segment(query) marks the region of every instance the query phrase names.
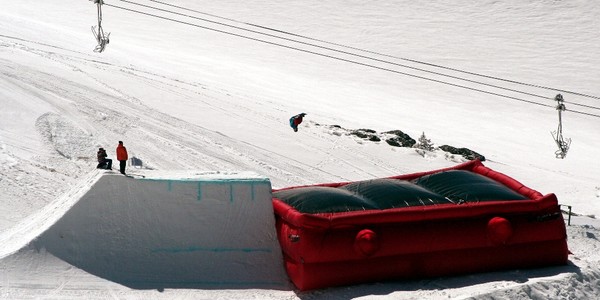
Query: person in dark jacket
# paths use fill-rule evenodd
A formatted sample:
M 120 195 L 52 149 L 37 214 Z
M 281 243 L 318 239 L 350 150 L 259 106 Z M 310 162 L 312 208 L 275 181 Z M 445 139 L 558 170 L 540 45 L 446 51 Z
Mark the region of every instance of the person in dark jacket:
M 104 148 L 100 147 L 97 153 L 97 159 L 98 163 L 97 168 L 101 169 L 105 169 L 112 170 L 112 159 L 108 159 L 107 156 L 107 154 Z
M 120 173 L 125 175 L 125 173 L 126 163 L 128 158 L 128 154 L 126 149 L 123 145 L 122 141 L 117 142 L 119 143 L 116 149 L 117 160 L 119 161 L 120 165 Z
M 294 116 L 290 118 L 289 123 L 290 121 L 290 125 L 293 129 L 295 133 L 296 132 L 298 131 L 298 125 L 303 121 L 303 117 L 307 114 L 305 113 L 301 113 L 299 114 Z

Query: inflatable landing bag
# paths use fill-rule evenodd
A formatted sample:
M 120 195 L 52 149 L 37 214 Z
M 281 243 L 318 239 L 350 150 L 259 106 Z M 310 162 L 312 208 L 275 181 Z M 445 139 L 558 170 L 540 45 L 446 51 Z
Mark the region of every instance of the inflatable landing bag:
M 568 254 L 565 225 L 554 194 L 543 195 L 511 178 L 486 167 L 478 159 L 451 168 L 365 181 L 323 184 L 313 186 L 291 187 L 272 191 L 278 238 L 284 254 L 285 270 L 298 289 L 305 290 L 394 279 L 408 279 L 520 268 L 527 268 L 566 264 Z

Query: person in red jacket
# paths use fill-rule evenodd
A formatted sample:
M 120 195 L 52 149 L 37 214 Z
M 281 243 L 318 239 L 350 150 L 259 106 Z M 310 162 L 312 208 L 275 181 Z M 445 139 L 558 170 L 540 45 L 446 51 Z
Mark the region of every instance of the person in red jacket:
M 119 143 L 116 149 L 116 157 L 120 164 L 120 173 L 125 175 L 125 172 L 126 162 L 128 158 L 128 154 L 126 149 L 123 145 L 122 141 L 117 142 Z

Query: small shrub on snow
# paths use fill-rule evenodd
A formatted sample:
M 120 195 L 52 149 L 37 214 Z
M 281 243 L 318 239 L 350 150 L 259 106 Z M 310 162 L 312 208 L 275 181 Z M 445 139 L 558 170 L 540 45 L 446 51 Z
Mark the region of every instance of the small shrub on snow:
M 427 138 L 423 132 L 419 139 L 418 140 L 417 144 L 414 145 L 415 148 L 422 150 L 429 151 L 433 151 L 434 149 L 433 143 L 432 143 L 430 139 Z

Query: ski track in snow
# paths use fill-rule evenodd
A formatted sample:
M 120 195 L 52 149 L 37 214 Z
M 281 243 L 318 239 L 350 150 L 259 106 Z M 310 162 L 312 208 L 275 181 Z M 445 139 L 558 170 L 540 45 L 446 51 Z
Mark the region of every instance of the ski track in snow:
M 269 156 L 256 158 L 260 152 L 252 151 L 252 147 L 267 150 L 258 146 L 236 140 L 218 133 L 175 118 L 143 105 L 141 100 L 124 92 L 97 78 L 81 66 L 75 66 L 70 62 L 75 59 L 69 55 L 53 53 L 20 45 L 18 49 L 32 53 L 62 65 L 95 81 L 104 91 L 97 87 L 93 90 L 70 81 L 45 74 L 32 71 L 26 76 L 18 79 L 25 84 L 31 85 L 40 90 L 55 94 L 64 99 L 70 99 L 63 105 L 54 101 L 50 103 L 75 120 L 79 124 L 85 124 L 92 120 L 106 126 L 94 135 L 110 146 L 105 137 L 121 135 L 124 139 L 145 144 L 148 149 L 165 149 L 165 155 L 177 158 L 166 162 L 170 165 L 175 163 L 183 169 L 204 168 L 219 170 L 229 170 L 233 168 L 250 168 L 257 166 L 275 182 L 298 183 L 298 178 L 293 172 L 305 172 L 309 170 L 318 173 L 332 174 L 322 169 L 326 164 L 341 165 L 349 169 L 355 168 L 349 160 L 329 159 L 313 166 L 303 164 L 307 169 L 299 169 L 288 164 L 277 166 L 272 163 L 282 162 L 294 158 L 288 157 L 274 161 Z M 205 87 L 137 70 L 132 67 L 125 68 L 104 63 L 100 64 L 90 60 L 83 60 L 84 64 L 93 69 L 111 69 L 123 76 L 132 76 L 135 80 L 150 81 L 156 86 L 170 93 L 181 90 L 197 95 L 204 96 Z M 317 134 L 318 138 L 327 137 L 332 145 L 330 149 L 357 156 L 371 163 L 374 168 L 389 170 L 391 175 L 400 171 L 396 168 L 389 168 L 383 160 L 374 158 L 367 152 L 356 150 L 356 147 L 347 147 L 338 142 L 338 137 L 325 134 Z M 237 105 L 238 111 L 256 115 L 252 119 L 262 123 L 268 128 L 267 117 L 276 122 L 267 114 L 251 110 L 252 105 L 240 110 L 240 99 L 225 97 L 224 99 L 232 98 L 232 102 L 213 107 L 225 112 L 233 111 L 227 107 Z M 308 146 L 307 152 L 323 152 L 323 157 L 335 157 L 325 150 Z M 375 174 L 358 169 L 355 173 L 365 178 L 378 176 Z M 150 158 L 150 167 L 161 168 L 159 163 L 163 158 Z M 76 103 L 78 112 L 72 111 L 70 102 Z M 240 118 L 247 116 L 237 113 L 231 117 Z M 141 78 L 137 73 L 143 73 L 147 75 Z M 340 178 L 340 180 L 349 180 L 349 178 Z M 142 153 L 139 158 L 146 158 Z M 153 122 L 143 122 L 149 119 Z M 229 157 L 237 158 L 232 161 Z
M 164 161 L 172 167 L 173 163 L 183 169 L 199 169 L 230 170 L 234 168 L 248 169 L 258 165 L 261 171 L 277 181 L 279 177 L 284 182 L 298 182 L 297 177 L 288 171 L 296 168 L 288 165 L 276 166 L 271 163 L 270 157 L 256 158 L 256 152 L 249 154 L 255 146 L 246 142 L 242 144 L 221 134 L 182 121 L 142 105 L 140 100 L 130 96 L 94 77 L 80 67 L 70 64 L 71 57 L 28 47 L 18 44 L 17 50 L 29 52 L 62 65 L 96 81 L 105 91 L 81 86 L 71 81 L 33 70 L 26 66 L 13 64 L 3 73 L 22 85 L 32 86 L 34 90 L 42 91 L 54 96 L 44 97 L 51 105 L 70 118 L 72 123 L 83 124 L 97 122 L 104 126 L 95 128 L 97 132 L 90 132 L 91 138 L 98 138 L 97 144 L 110 149 L 107 136 L 116 136 L 114 140 L 121 139 L 138 142 L 145 145 L 148 149 L 158 149 L 149 153 L 162 153 L 175 159 L 168 159 L 161 157 L 148 157 L 141 153 L 138 157 L 149 162 L 152 168 L 161 168 L 160 161 Z M 57 140 L 52 128 L 46 128 L 47 139 L 57 152 L 68 159 L 74 158 L 72 154 L 65 154 L 64 147 L 81 144 L 64 136 Z M 78 152 L 76 156 L 93 162 L 94 143 L 88 143 L 91 147 Z M 122 70 L 123 68 L 86 60 L 87 65 L 94 68 Z M 20 70 L 20 75 L 11 74 L 10 70 Z M 153 83 L 164 86 L 164 79 Z M 167 83 L 172 87 L 178 87 L 178 83 Z M 149 119 L 153 122 L 139 123 Z M 320 169 L 309 168 L 320 173 Z M 75 112 L 72 103 L 77 108 Z M 86 149 L 88 154 L 82 154 Z

